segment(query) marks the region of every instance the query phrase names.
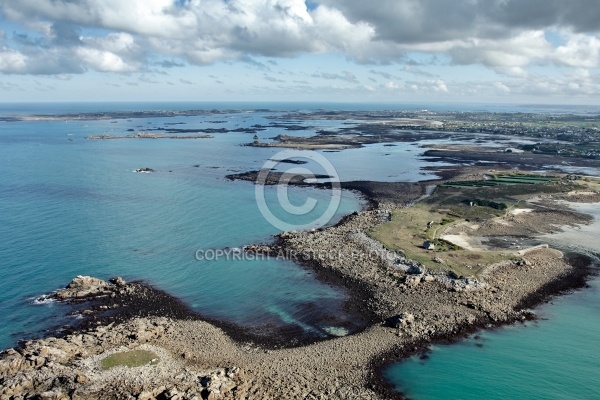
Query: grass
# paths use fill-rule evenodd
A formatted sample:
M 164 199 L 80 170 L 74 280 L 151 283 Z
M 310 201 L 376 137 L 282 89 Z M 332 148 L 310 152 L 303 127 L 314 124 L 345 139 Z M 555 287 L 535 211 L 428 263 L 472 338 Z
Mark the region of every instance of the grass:
M 137 367 L 152 364 L 156 364 L 159 360 L 158 356 L 153 352 L 144 350 L 133 350 L 130 351 L 115 353 L 103 359 L 101 362 L 102 369 L 107 369 L 118 366 L 133 367 Z
M 447 228 L 465 221 L 465 219 L 455 218 L 453 210 L 443 209 L 445 210 L 433 209 L 423 203 L 409 208 L 398 209 L 393 212 L 391 221 L 377 226 L 367 232 L 370 236 L 384 244 L 389 250 L 402 251 L 407 258 L 417 261 L 428 268 L 439 271 L 451 270 L 461 276 L 476 276 L 488 265 L 507 259 L 506 252 L 480 251 L 465 250 L 439 238 Z M 434 250 L 427 250 L 422 247 L 424 241 L 433 241 L 436 246 Z M 434 258 L 443 259 L 443 263 L 435 262 Z
M 494 179 L 510 179 L 521 180 L 525 183 L 537 182 L 537 184 L 500 184 L 478 187 L 475 191 L 473 186 L 464 187 L 450 187 L 440 184 L 433 194 L 419 203 L 409 208 L 400 208 L 393 211 L 391 221 L 377 226 L 367 232 L 373 238 L 379 241 L 390 250 L 403 252 L 406 257 L 419 262 L 432 270 L 443 271 L 451 270 L 459 275 L 468 276 L 476 276 L 488 265 L 504 260 L 518 258 L 507 251 L 466 250 L 439 239 L 448 229 L 462 223 L 472 223 L 479 224 L 492 218 L 504 216 L 511 209 L 518 206 L 525 200 L 540 194 L 557 194 L 575 190 L 600 190 L 600 182 L 589 177 L 573 182 L 559 181 L 554 177 L 525 174 L 497 174 Z M 434 241 L 435 250 L 426 250 L 422 246 L 425 241 Z M 508 209 L 502 210 L 486 206 L 495 203 L 505 203 Z M 476 205 L 471 207 L 468 199 L 478 198 L 480 206 Z M 434 258 L 443 259 L 443 263 L 434 262 Z M 474 182 L 491 182 L 491 180 Z
M 492 175 L 486 180 L 460 181 L 453 181 L 445 183 L 440 186 L 444 187 L 465 188 L 474 188 L 504 185 L 535 184 L 539 184 L 556 181 L 557 177 L 547 176 L 541 176 L 526 174 L 504 174 L 500 175 Z

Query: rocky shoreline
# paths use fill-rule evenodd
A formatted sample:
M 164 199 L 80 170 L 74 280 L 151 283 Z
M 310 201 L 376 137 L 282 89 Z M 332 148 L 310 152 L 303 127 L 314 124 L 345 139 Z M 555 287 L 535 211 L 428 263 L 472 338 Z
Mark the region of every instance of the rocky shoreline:
M 155 311 L 171 313 L 171 317 L 157 317 L 150 313 L 140 318 L 130 311 L 113 315 L 112 322 L 99 316 L 92 317 L 87 325 L 59 338 L 50 338 L 27 342 L 20 348 L 3 351 L 0 367 L 2 382 L 0 398 L 38 398 L 51 399 L 74 398 L 96 398 L 100 390 L 106 398 L 135 398 L 139 399 L 182 398 L 297 398 L 298 391 L 286 381 L 295 379 L 294 369 L 306 372 L 328 359 L 323 369 L 338 357 L 350 356 L 345 361 L 355 361 L 349 372 L 341 369 L 335 373 L 350 372 L 350 380 L 345 379 L 340 386 L 328 375 L 319 376 L 320 390 L 309 392 L 316 396 L 325 386 L 332 390 L 325 398 L 403 398 L 382 377 L 381 372 L 390 363 L 423 351 L 433 342 L 452 342 L 479 329 L 485 329 L 533 317 L 528 311 L 515 313 L 505 319 L 492 320 L 482 317 L 453 324 L 452 328 L 432 335 L 424 335 L 418 332 L 419 321 L 405 314 L 397 329 L 387 324 L 376 324 L 359 334 L 300 347 L 270 350 L 263 346 L 232 339 L 226 332 L 189 314 L 181 314 L 170 306 L 180 303 L 171 297 L 172 304 Z M 148 304 L 161 304 L 170 296 L 139 283 L 126 283 L 116 278 L 111 284 L 91 277 L 76 277 L 67 288 L 52 295 L 65 301 L 95 302 L 96 313 L 104 310 L 104 305 L 124 295 L 132 302 L 148 300 Z M 574 266 L 566 269 L 562 276 L 550 280 L 533 293 L 529 293 L 521 306 L 530 307 L 566 290 L 582 287 L 593 270 L 588 267 L 589 260 L 578 257 Z M 150 349 L 160 356 L 160 366 L 146 366 L 135 369 L 118 367 L 118 373 L 102 371 L 98 362 L 108 355 L 132 349 Z M 137 308 L 148 312 L 153 308 L 146 305 Z M 353 385 L 347 384 L 358 377 L 363 377 Z M 268 388 L 276 388 L 277 392 L 262 392 Z M 298 363 L 286 364 L 288 359 L 296 359 Z M 274 368 L 280 372 L 277 376 L 270 375 Z
M 354 189 L 370 195 L 371 208 L 347 216 L 334 226 L 310 232 L 282 233 L 272 244 L 246 247 L 246 251 L 275 252 L 283 249 L 303 260 L 302 265 L 316 273 L 319 279 L 346 287 L 352 296 L 347 310 L 362 317 L 366 326 L 350 335 L 322 341 L 289 341 L 248 333 L 233 325 L 202 318 L 174 297 L 143 282 L 126 283 L 118 277 L 108 282 L 90 277 L 77 277 L 65 288 L 49 296 L 72 304 L 84 318 L 82 323 L 59 336 L 24 342 L 20 348 L 5 350 L 0 356 L 0 399 L 93 399 L 98 397 L 120 399 L 252 399 L 269 398 L 292 399 L 403 399 L 380 374 L 390 363 L 426 350 L 431 343 L 455 341 L 475 331 L 535 318 L 531 308 L 558 294 L 585 286 L 588 277 L 597 272 L 588 258 L 544 247 L 525 251 L 519 259 L 506 261 L 490 268 L 490 272 L 477 278 L 454 276 L 424 268 L 417 263 L 387 250 L 363 233 L 389 219 L 391 207 L 407 206 L 425 194 L 425 185 L 403 184 L 403 195 L 392 196 L 400 187 L 354 182 Z M 103 361 L 113 354 L 126 355 L 139 350 L 156 355 L 148 364 L 137 367 L 119 366 L 103 369 Z M 527 214 L 523 214 L 515 223 L 528 227 Z M 293 337 L 296 332 L 279 332 L 285 337 Z

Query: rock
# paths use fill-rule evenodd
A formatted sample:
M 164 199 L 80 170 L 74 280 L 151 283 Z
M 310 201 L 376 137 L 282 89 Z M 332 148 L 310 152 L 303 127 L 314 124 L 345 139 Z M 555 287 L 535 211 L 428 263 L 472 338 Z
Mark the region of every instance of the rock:
M 412 265 L 408 268 L 407 273 L 413 275 L 421 274 L 423 273 L 423 269 L 420 267 L 416 265 Z
M 409 325 L 414 324 L 415 319 L 413 314 L 406 312 L 405 312 L 391 318 L 387 321 L 388 325 L 389 325 L 395 328 L 403 328 L 408 326 Z
M 43 346 L 37 351 L 38 356 L 43 357 L 47 357 L 49 354 L 49 350 L 47 346 Z
M 13 375 L 22 369 L 25 361 L 22 355 L 12 349 L 10 349 L 4 353 L 7 355 L 0 361 L 0 376 L 6 376 Z
M 230 367 L 232 368 L 228 368 L 225 370 L 225 374 L 228 378 L 232 378 L 234 377 L 239 373 L 240 369 L 237 367 Z
M 414 323 L 415 319 L 413 314 L 409 313 L 403 313 L 400 315 L 403 324 L 410 324 Z
M 448 277 L 451 279 L 459 279 L 459 275 L 457 274 L 453 271 L 449 271 L 448 273 Z
M 126 286 L 126 282 L 122 277 L 118 276 L 119 277 L 111 278 L 109 281 L 109 282 L 114 284 L 119 287 L 123 287 Z
M 87 289 L 97 287 L 103 287 L 107 286 L 107 282 L 98 278 L 87 276 L 83 276 L 79 275 L 69 283 L 66 288 L 69 289 Z
M 148 391 L 145 391 L 138 394 L 139 395 L 135 398 L 138 400 L 154 400 L 155 398 L 155 397 L 152 392 Z
M 110 293 L 109 285 L 106 281 L 96 278 L 88 276 L 78 276 L 73 279 L 65 289 L 60 290 L 53 294 L 53 296 L 61 300 L 72 299 L 80 299 L 92 296 L 104 295 Z
M 405 279 L 404 283 L 407 285 L 411 286 L 415 286 L 419 284 L 421 281 L 421 277 L 417 275 L 409 275 L 411 276 L 406 276 Z
M 422 246 L 424 249 L 429 250 L 435 250 L 435 244 L 429 241 L 425 241 Z

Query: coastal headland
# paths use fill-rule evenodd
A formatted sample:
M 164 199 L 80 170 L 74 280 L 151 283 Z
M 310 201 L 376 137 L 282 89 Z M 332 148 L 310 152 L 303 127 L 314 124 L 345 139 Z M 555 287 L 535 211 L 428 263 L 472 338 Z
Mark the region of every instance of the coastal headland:
M 82 318 L 80 324 L 47 337 L 22 343 L 20 347 L 4 351 L 0 357 L 0 399 L 94 399 L 98 398 L 165 399 L 351 399 L 403 398 L 381 378 L 380 370 L 391 362 L 425 350 L 433 343 L 457 340 L 474 331 L 535 318 L 534 306 L 559 293 L 585 286 L 586 278 L 597 271 L 590 257 L 550 248 L 535 237 L 560 230 L 561 226 L 589 223 L 589 217 L 568 208 L 568 202 L 600 202 L 600 185 L 596 179 L 561 174 L 551 175 L 518 174 L 510 170 L 471 167 L 446 169 L 442 180 L 419 183 L 348 182 L 342 187 L 359 191 L 369 199 L 369 207 L 344 218 L 337 225 L 308 232 L 283 232 L 272 243 L 249 245 L 243 251 L 271 253 L 283 249 L 300 257 L 303 267 L 313 270 L 318 277 L 344 285 L 350 291 L 349 310 L 361 314 L 366 326 L 354 334 L 300 343 L 285 334 L 271 339 L 245 332 L 238 327 L 204 318 L 172 296 L 143 282 L 126 282 L 119 278 L 108 281 L 90 277 L 77 277 L 65 288 L 45 297 L 69 304 Z M 256 180 L 256 175 L 246 174 L 230 178 Z

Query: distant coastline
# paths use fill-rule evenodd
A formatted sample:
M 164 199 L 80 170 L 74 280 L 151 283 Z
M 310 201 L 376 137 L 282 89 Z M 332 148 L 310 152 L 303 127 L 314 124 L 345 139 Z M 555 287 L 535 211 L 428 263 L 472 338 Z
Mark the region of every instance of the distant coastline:
M 87 136 L 86 139 L 93 140 L 100 140 L 123 139 L 195 139 L 212 138 L 212 135 L 202 134 L 176 135 L 172 135 L 157 133 L 143 132 L 139 132 L 131 135 L 99 135 Z

